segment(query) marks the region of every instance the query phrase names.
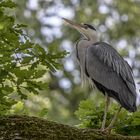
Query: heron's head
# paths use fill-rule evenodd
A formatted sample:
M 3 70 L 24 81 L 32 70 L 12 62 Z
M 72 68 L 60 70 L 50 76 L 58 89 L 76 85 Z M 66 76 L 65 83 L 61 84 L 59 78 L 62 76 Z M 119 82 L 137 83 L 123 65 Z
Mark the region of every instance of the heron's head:
M 62 19 L 71 27 L 75 29 L 81 33 L 86 39 L 91 40 L 97 40 L 98 36 L 97 32 L 93 25 L 87 24 L 82 24 L 76 23 L 72 21 L 65 18 Z

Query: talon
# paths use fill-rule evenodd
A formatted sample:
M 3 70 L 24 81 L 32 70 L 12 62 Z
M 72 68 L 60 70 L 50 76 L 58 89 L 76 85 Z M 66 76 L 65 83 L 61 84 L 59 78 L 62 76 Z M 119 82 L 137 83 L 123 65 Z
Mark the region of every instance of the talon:
M 102 129 L 101 132 L 103 133 L 110 134 L 111 133 L 111 129 L 105 128 L 107 129 Z
M 103 131 L 106 129 L 102 128 L 100 130 L 101 132 L 105 132 Z

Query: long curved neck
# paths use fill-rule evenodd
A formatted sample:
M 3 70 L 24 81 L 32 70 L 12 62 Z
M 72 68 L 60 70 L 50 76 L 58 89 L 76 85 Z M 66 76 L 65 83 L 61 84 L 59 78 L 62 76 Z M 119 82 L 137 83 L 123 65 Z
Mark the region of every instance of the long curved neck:
M 79 40 L 77 44 L 77 46 L 80 50 L 80 48 L 84 48 L 88 47 L 93 44 L 99 41 L 95 40 L 90 40 L 83 38 Z
M 84 79 L 86 71 L 85 70 L 86 55 L 86 51 L 87 53 L 86 49 L 93 44 L 99 41 L 99 39 L 98 35 L 93 33 L 94 34 L 89 34 L 91 35 L 87 37 L 89 38 L 81 38 L 76 44 L 76 50 L 77 58 L 79 62 L 81 70 L 81 75 L 82 79 Z
M 88 41 L 86 43 L 88 44 L 90 42 L 95 43 L 99 41 L 100 39 L 99 33 L 97 31 L 91 30 L 86 31 L 88 32 L 82 33 L 84 42 L 86 40 Z
M 93 43 L 93 44 L 100 41 L 99 36 L 99 34 L 95 33 L 97 34 L 94 33 L 89 35 L 89 40 L 88 41 L 89 43 Z
M 84 39 L 83 38 L 79 40 L 76 45 L 76 49 L 77 59 L 79 60 L 80 66 L 82 71 L 84 72 L 85 68 L 85 63 L 86 53 L 86 49 L 91 45 L 95 43 L 93 40 L 90 40 Z
M 76 46 L 77 57 L 80 63 L 80 66 L 82 66 L 84 70 L 85 64 L 85 59 L 86 53 L 86 49 L 93 44 L 99 41 L 99 36 L 97 32 L 93 31 L 91 33 L 90 31 L 88 35 L 85 34 L 77 43 Z

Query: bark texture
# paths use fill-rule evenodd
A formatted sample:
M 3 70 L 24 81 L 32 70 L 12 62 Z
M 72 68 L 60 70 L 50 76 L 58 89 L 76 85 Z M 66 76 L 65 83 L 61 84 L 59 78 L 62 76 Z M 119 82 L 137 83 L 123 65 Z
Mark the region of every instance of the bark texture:
M 103 134 L 96 130 L 90 129 L 80 129 L 66 125 L 50 121 L 34 117 L 24 116 L 4 116 L 0 117 L 0 140 L 140 140 L 140 137 L 135 136 L 131 137 L 128 137 L 120 135 L 111 135 Z

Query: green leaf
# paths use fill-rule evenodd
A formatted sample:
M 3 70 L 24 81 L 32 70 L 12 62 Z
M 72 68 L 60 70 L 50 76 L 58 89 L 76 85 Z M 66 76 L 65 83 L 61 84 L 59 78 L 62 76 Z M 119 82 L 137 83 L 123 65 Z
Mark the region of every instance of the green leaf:
M 10 0 L 2 0 L 0 3 L 0 7 L 3 7 L 12 8 L 16 7 L 16 4 Z

